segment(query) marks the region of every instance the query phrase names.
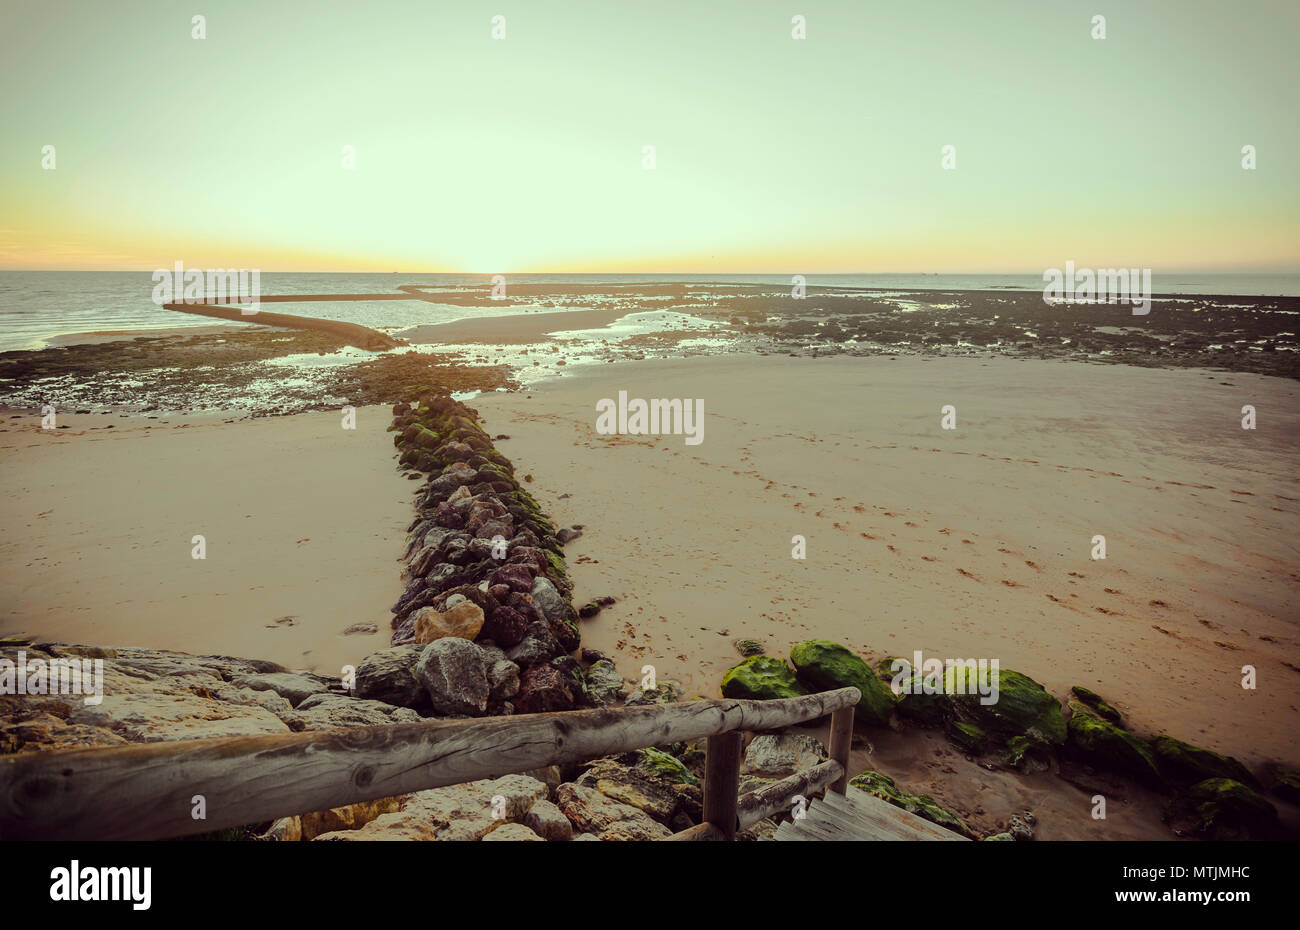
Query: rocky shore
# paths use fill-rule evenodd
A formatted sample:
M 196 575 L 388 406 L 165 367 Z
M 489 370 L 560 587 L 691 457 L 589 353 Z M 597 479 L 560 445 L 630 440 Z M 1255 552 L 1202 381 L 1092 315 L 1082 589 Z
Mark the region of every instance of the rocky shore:
M 1220 840 L 1288 838 L 1293 834 L 1279 823 L 1278 809 L 1264 796 L 1267 789 L 1286 803 L 1300 802 L 1300 772 L 1276 763 L 1259 776 L 1234 758 L 1161 734 L 1143 737 L 1125 728 L 1122 714 L 1095 692 L 1076 685 L 1064 706 L 1033 679 L 1017 671 L 949 665 L 942 674 L 923 675 L 904 660 L 888 656 L 874 666 L 842 645 L 824 639 L 795 644 L 788 661 L 761 653 L 761 645 L 747 640 L 736 645 L 747 657 L 724 674 L 721 691 L 726 697 L 771 700 L 853 685 L 863 693 L 854 720 L 867 727 L 940 729 L 957 750 L 991 768 L 999 764 L 1031 776 L 1050 773 L 1091 795 L 1091 809 L 1105 813 L 1098 803 L 1117 794 L 1097 776 L 1110 776 L 1143 785 L 1167 800 L 1161 816 L 1174 836 Z M 853 776 L 850 785 L 971 838 L 980 838 L 960 817 L 929 796 L 910 794 L 883 773 L 868 771 Z M 1032 839 L 1033 812 L 1013 817 L 1007 830 L 983 836 L 990 840 Z M 982 683 L 987 691 L 996 683 L 997 701 L 985 705 L 975 685 Z

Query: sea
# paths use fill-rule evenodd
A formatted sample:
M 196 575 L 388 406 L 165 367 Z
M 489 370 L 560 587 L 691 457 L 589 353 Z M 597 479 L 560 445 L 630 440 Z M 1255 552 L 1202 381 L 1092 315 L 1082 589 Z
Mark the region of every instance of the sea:
M 154 283 L 152 272 L 43 271 L 0 270 L 0 351 L 42 349 L 61 336 L 82 332 L 178 329 L 238 324 L 166 310 L 152 302 Z M 262 295 L 386 293 L 403 284 L 452 289 L 491 284 L 491 276 L 478 274 L 326 273 L 265 272 L 261 276 Z M 279 311 L 350 322 L 386 330 L 451 321 L 465 317 L 490 315 L 483 308 L 416 300 L 315 302 L 298 308 L 291 304 L 273 307 Z M 807 286 L 881 290 L 1042 291 L 1044 284 L 1042 274 L 839 274 L 804 276 Z M 1152 274 L 1154 294 L 1240 296 L 1300 296 L 1300 274 L 1223 273 Z M 767 284 L 791 287 L 791 275 L 761 274 L 508 274 L 509 284 L 654 284 L 682 282 L 703 285 Z M 508 304 L 500 312 L 512 312 Z

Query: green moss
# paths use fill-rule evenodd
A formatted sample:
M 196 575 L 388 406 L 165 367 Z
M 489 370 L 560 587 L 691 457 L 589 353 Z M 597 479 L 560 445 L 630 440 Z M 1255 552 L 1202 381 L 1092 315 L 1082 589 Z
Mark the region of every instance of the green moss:
M 847 687 L 856 687 L 862 695 L 855 709 L 855 718 L 872 725 L 887 725 L 894 710 L 895 701 L 893 693 L 872 671 L 865 661 L 840 644 L 827 640 L 816 639 L 799 643 L 792 648 L 790 658 L 799 679 L 816 691 L 824 691 Z
M 1060 703 L 1037 682 L 1018 672 L 1000 669 L 997 674 L 996 700 L 990 704 L 983 703 L 980 693 L 953 694 L 964 682 L 969 692 L 976 683 L 974 675 L 965 675 L 966 667 L 954 666 L 945 671 L 944 685 L 956 710 L 965 721 L 977 724 L 991 734 L 1009 738 L 1018 735 L 1040 744 L 1058 746 L 1065 744 L 1066 726 Z
M 648 748 L 641 751 L 636 767 L 674 783 L 686 784 L 700 786 L 700 780 L 686 768 L 684 764 L 676 758 L 668 753 L 654 748 Z
M 957 721 L 950 721 L 947 730 L 947 734 L 950 740 L 957 745 L 973 753 L 980 753 L 987 747 L 987 736 L 983 730 L 977 726 Z
M 1272 790 L 1280 798 L 1294 804 L 1300 804 L 1300 772 L 1280 764 L 1275 764 L 1270 768 L 1270 773 L 1275 783 Z
M 879 772 L 866 771 L 850 780 L 849 785 L 969 838 L 976 838 L 976 834 L 957 816 L 943 807 L 930 796 L 910 794 L 898 788 L 893 779 Z
M 806 688 L 798 681 L 795 674 L 782 659 L 760 655 L 749 658 L 727 671 L 722 678 L 721 689 L 723 696 L 730 698 L 764 700 L 793 697 L 808 693 Z
M 1193 785 L 1188 791 L 1188 797 L 1195 803 L 1201 829 L 1208 831 L 1216 827 L 1258 826 L 1272 823 L 1278 817 L 1276 808 L 1255 790 L 1240 782 L 1225 778 L 1210 778 Z
M 1236 759 L 1180 741 L 1163 733 L 1152 738 L 1151 745 L 1161 770 L 1169 780 L 1181 784 L 1189 784 L 1213 778 L 1229 779 L 1246 784 L 1258 790 L 1261 786 L 1256 778 Z
M 1077 702 L 1071 702 L 1072 715 L 1068 724 L 1067 749 L 1070 755 L 1095 767 L 1131 776 L 1153 787 L 1163 787 L 1163 781 L 1154 755 L 1148 745 L 1131 733 L 1098 716 Z
M 1120 713 L 1096 693 L 1084 687 L 1076 685 L 1070 689 L 1079 699 L 1083 703 L 1094 711 L 1102 718 L 1116 724 L 1120 724 L 1122 720 Z

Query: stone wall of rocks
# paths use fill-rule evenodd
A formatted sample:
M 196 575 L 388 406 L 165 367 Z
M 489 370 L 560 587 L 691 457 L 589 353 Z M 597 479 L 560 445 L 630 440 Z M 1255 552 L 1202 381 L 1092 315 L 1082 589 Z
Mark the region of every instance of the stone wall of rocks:
M 480 716 L 565 710 L 590 704 L 583 669 L 571 655 L 579 646 L 578 615 L 571 602 L 571 589 L 556 528 L 516 479 L 512 463 L 495 448 L 473 409 L 446 396 L 425 395 L 414 405 L 395 405 L 393 427 L 400 465 L 425 478 L 416 495 L 416 516 L 410 524 L 402 574 L 405 590 L 393 608 L 392 648 L 370 656 L 357 669 L 357 694 L 440 716 Z

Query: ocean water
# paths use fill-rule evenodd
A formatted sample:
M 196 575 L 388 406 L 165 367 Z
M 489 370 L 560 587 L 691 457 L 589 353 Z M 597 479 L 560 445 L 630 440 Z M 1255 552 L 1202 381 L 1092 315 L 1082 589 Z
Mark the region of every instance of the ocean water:
M 243 325 L 161 309 L 152 302 L 153 282 L 150 272 L 0 271 L 0 351 L 43 348 L 55 336 L 84 332 Z M 267 309 L 363 324 L 378 329 L 395 330 L 421 324 L 446 322 L 467 317 L 527 312 L 556 312 L 556 307 L 505 305 L 499 308 L 463 307 L 417 300 L 319 302 L 273 305 Z M 381 293 L 396 292 L 397 285 L 420 285 L 453 289 L 490 283 L 488 275 L 450 274 L 339 274 L 267 272 L 260 277 L 263 295 Z M 1041 291 L 1044 285 L 1041 275 L 854 274 L 846 275 L 806 275 L 807 285 L 882 290 L 994 290 Z M 1155 294 L 1266 296 L 1300 296 L 1300 274 L 1181 274 L 1152 275 Z M 510 274 L 506 283 L 645 284 L 684 282 L 698 284 L 768 284 L 790 287 L 791 275 L 581 274 Z

